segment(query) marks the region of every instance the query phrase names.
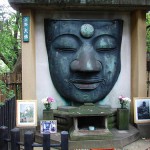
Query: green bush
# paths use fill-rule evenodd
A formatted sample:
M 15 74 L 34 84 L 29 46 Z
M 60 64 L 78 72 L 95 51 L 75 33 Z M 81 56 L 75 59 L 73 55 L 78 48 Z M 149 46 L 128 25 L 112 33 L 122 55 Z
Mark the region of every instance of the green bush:
M 0 102 L 0 107 L 4 105 L 4 102 Z
M 14 91 L 9 89 L 6 85 L 1 79 L 0 82 L 0 89 L 2 94 L 6 96 L 7 99 L 9 99 L 15 96 Z

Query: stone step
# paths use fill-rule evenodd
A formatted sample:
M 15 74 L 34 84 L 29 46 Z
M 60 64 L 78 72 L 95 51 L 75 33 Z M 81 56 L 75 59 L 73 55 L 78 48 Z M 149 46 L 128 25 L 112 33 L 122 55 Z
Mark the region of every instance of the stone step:
M 138 129 L 131 125 L 129 126 L 129 130 L 119 130 L 115 128 L 110 129 L 110 133 L 111 132 L 113 137 L 110 140 L 110 138 L 102 140 L 83 140 L 77 141 L 69 140 L 69 150 L 84 149 L 97 148 L 104 148 L 111 147 L 118 148 L 122 149 L 125 146 L 132 143 L 140 138 L 140 135 Z M 60 132 L 59 132 L 55 134 L 51 134 L 51 139 L 52 143 L 60 143 Z M 41 135 L 38 131 L 35 136 L 35 141 L 38 143 L 42 143 L 42 133 Z

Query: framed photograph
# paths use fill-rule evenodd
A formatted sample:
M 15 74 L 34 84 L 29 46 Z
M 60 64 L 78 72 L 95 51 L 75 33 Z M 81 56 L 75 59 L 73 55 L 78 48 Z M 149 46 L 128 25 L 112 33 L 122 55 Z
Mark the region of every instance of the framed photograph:
M 150 97 L 142 98 L 144 97 L 139 98 L 141 97 L 134 97 L 134 122 L 137 123 L 145 123 L 150 122 Z
M 33 126 L 37 126 L 37 100 L 17 100 L 17 105 L 16 120 L 16 126 L 18 127 Z
M 57 133 L 57 120 L 41 120 L 40 123 L 40 132 L 41 134 L 46 133 Z

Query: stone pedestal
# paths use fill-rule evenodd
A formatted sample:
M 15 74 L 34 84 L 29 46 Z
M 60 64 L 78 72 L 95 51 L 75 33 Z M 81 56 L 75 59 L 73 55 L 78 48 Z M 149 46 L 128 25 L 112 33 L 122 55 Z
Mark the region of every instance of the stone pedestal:
M 53 114 L 53 110 L 43 110 L 43 120 L 53 120 L 54 118 Z
M 70 138 L 70 140 L 78 141 L 79 140 L 93 140 L 106 139 L 110 139 L 112 138 L 112 134 L 109 129 L 109 124 L 111 124 L 111 127 L 115 120 L 111 119 L 114 117 L 114 112 L 111 108 L 96 106 L 95 104 L 89 103 L 85 103 L 85 104 L 78 107 L 73 107 L 69 106 L 58 108 L 58 110 L 54 110 L 54 117 L 57 121 L 57 127 L 62 130 L 62 126 L 69 127 L 67 130 L 69 130 Z M 93 126 L 93 130 L 88 129 Z M 70 121 L 68 122 L 67 118 L 70 118 Z M 72 124 L 72 125 L 70 124 L 71 122 Z
M 117 111 L 117 128 L 120 130 L 128 130 L 129 128 L 129 110 L 128 109 L 124 109 L 118 108 Z
M 144 123 L 140 124 L 141 123 L 137 124 L 137 127 L 139 131 L 141 137 L 144 138 L 150 138 L 150 124 L 148 123 Z

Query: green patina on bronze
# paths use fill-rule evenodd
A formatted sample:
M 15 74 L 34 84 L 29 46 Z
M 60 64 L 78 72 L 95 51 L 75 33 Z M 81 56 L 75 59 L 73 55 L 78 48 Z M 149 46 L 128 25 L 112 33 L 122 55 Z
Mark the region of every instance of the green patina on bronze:
M 94 32 L 94 27 L 92 25 L 88 24 L 83 24 L 81 27 L 81 35 L 86 38 L 89 38 L 93 36 Z

